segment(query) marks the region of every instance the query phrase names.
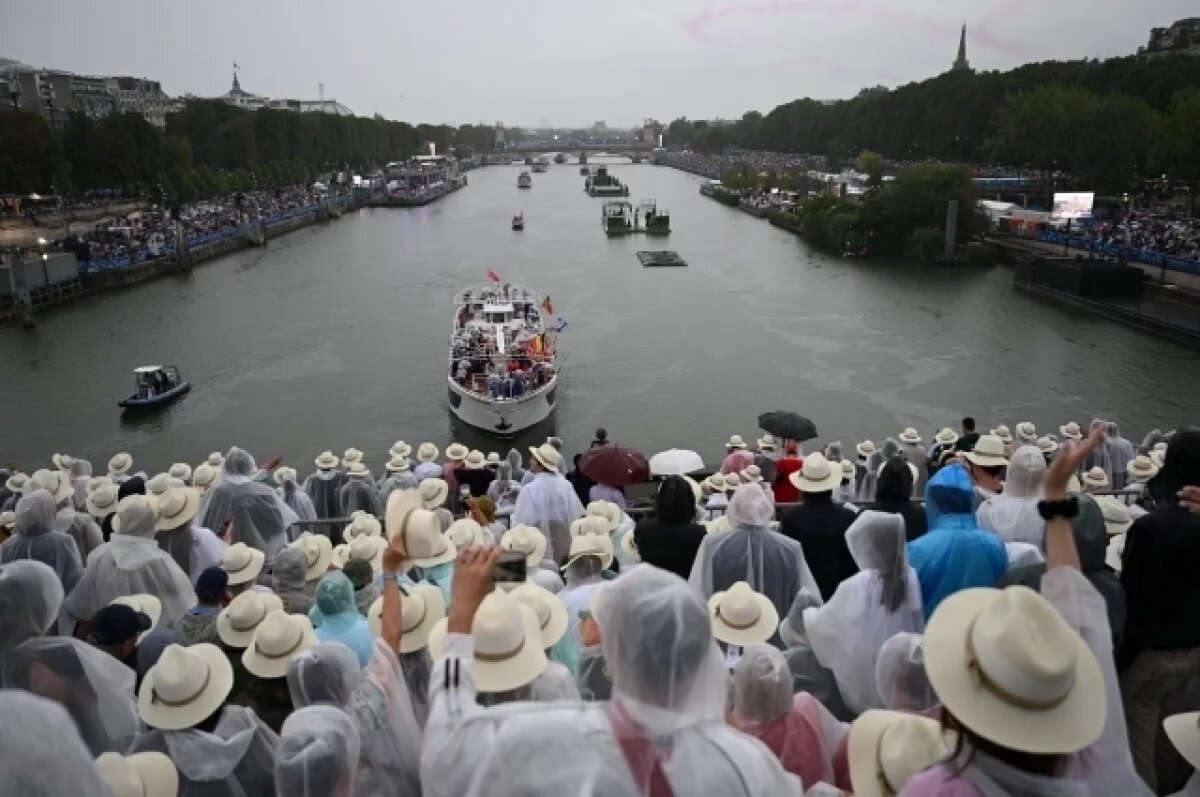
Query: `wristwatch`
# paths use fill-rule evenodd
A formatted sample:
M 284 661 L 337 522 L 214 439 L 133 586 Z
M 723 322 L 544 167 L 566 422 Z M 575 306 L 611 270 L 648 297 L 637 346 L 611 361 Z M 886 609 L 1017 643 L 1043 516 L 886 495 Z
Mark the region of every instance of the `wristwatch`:
M 1060 517 L 1070 521 L 1079 514 L 1079 503 L 1077 497 L 1072 496 L 1062 500 L 1042 500 L 1037 503 L 1037 511 L 1044 521 L 1048 521 Z
M 394 572 L 384 571 L 382 574 L 382 579 L 385 583 L 388 582 L 399 583 L 399 572 Z

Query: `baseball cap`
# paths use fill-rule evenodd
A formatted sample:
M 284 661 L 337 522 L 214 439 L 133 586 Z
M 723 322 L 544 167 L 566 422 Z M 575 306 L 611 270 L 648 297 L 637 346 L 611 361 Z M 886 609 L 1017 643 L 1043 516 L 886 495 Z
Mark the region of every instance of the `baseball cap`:
M 228 585 L 228 573 L 220 566 L 211 566 L 202 571 L 197 580 L 195 590 L 198 600 L 205 603 L 211 603 L 220 599 L 226 592 Z
M 90 622 L 89 639 L 92 643 L 102 645 L 119 645 L 150 629 L 153 624 L 149 616 L 124 604 L 112 604 L 104 607 L 94 614 Z

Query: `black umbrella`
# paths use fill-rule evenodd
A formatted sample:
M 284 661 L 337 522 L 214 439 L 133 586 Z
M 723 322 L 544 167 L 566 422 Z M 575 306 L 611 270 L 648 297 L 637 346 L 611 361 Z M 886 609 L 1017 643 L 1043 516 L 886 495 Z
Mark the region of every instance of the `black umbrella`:
M 781 438 L 794 440 L 803 442 L 818 437 L 818 432 L 812 421 L 793 412 L 777 410 L 761 414 L 758 418 L 758 424 L 761 429 Z

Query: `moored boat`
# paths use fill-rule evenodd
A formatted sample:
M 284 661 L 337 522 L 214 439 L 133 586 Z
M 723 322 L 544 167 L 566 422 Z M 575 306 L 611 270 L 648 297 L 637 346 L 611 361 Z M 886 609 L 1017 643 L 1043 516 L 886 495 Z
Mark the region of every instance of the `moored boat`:
M 585 181 L 584 189 L 591 197 L 606 196 L 629 196 L 629 187 L 623 184 L 617 177 L 609 174 L 606 167 L 600 166 L 595 169 L 594 173 L 590 174 Z
M 670 215 L 668 211 L 657 206 L 656 200 L 648 199 L 640 203 L 635 225 L 640 225 L 640 230 L 650 235 L 666 235 L 670 233 Z
M 619 200 L 611 200 L 604 203 L 602 207 L 602 227 L 607 235 L 611 237 L 625 235 L 634 232 L 634 217 L 631 203 Z
M 518 188 L 532 188 L 532 178 L 529 172 L 522 170 L 518 177 L 517 184 Z
M 549 160 L 546 156 L 540 156 L 535 159 L 531 170 L 536 173 L 543 173 L 548 170 Z
M 565 154 L 560 152 L 554 156 L 554 163 L 559 164 L 566 164 L 566 158 Z
M 523 231 L 524 225 L 523 212 L 513 216 L 512 221 L 512 231 Z
M 149 409 L 169 404 L 190 391 L 190 383 L 183 380 L 176 366 L 163 366 L 153 365 L 135 368 L 135 389 L 134 393 L 118 402 L 118 406 L 127 410 Z

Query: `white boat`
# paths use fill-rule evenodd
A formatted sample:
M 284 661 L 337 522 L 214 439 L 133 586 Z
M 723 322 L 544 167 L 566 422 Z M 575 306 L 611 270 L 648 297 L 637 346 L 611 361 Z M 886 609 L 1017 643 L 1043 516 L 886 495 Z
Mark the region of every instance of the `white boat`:
M 529 172 L 524 170 L 519 173 L 517 184 L 518 188 L 532 188 L 532 178 Z
M 551 324 L 549 300 L 519 285 L 504 283 L 470 288 L 456 295 L 448 373 L 448 397 L 451 410 L 460 420 L 483 431 L 502 436 L 514 435 L 544 420 L 554 410 L 557 387 L 556 340 L 562 324 Z

